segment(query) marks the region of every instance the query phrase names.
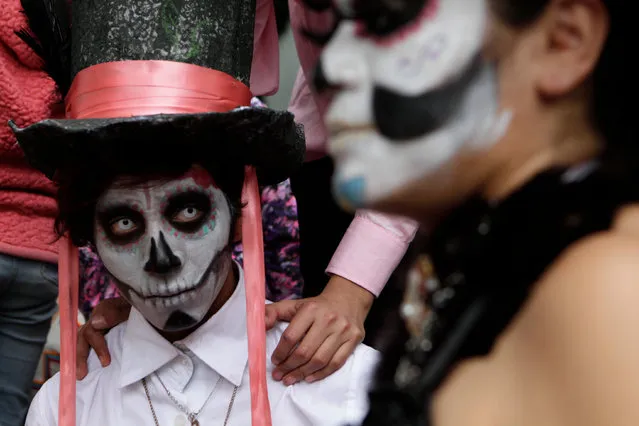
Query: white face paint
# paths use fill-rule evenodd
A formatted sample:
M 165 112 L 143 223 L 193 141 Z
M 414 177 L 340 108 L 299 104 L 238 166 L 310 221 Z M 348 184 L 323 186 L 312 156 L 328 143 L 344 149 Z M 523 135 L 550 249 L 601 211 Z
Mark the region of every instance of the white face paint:
M 486 1 L 474 0 L 431 0 L 414 20 L 389 35 L 379 36 L 370 33 L 359 19 L 343 19 L 322 55 L 319 70 L 326 83 L 339 89 L 325 118 L 331 135 L 329 150 L 336 163 L 336 172 L 333 179 L 334 193 L 338 201 L 347 208 L 363 207 L 382 199 L 403 186 L 424 177 L 443 166 L 464 149 L 488 148 L 499 138 L 507 126 L 509 113 L 498 114 L 498 97 L 495 69 L 480 58 L 488 17 Z M 350 8 L 341 8 L 346 16 Z
M 95 224 L 97 250 L 105 266 L 117 282 L 122 295 L 155 327 L 169 332 L 191 328 L 204 318 L 225 282 L 231 269 L 231 254 L 228 248 L 232 223 L 230 207 L 224 194 L 215 184 L 209 174 L 199 167 L 195 167 L 181 179 L 129 188 L 118 186 L 117 182 L 102 195 L 97 204 Z

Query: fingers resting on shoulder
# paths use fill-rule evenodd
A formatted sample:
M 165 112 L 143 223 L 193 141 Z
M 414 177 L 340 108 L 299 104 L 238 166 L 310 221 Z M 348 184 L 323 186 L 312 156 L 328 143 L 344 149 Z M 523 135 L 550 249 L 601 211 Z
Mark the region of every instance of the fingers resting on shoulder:
M 104 300 L 99 303 L 93 311 L 88 321 L 78 331 L 76 355 L 76 376 L 78 380 L 83 379 L 88 373 L 87 362 L 91 348 L 95 351 L 103 367 L 108 366 L 111 361 L 110 354 L 106 342 L 105 335 L 110 329 L 127 320 L 131 306 L 125 299 L 118 298 Z

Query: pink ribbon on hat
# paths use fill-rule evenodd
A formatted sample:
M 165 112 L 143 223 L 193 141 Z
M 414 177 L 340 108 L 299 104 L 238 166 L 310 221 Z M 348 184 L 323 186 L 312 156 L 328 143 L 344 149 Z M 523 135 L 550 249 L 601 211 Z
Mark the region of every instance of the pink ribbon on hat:
M 217 112 L 227 112 L 239 107 L 250 105 L 251 93 L 248 87 L 231 76 L 219 71 L 185 63 L 152 60 L 109 62 L 88 67 L 77 74 L 66 98 L 66 119 L 114 118 L 160 114 L 175 114 Z M 252 426 L 272 426 L 266 379 L 265 304 L 265 275 L 261 208 L 258 183 L 254 167 L 246 166 L 242 198 L 245 205 L 242 212 L 242 227 L 246 291 L 249 377 L 250 382 Z M 76 426 L 76 352 L 79 275 L 79 263 L 78 250 L 66 237 L 61 244 L 59 266 L 59 291 L 61 342 L 61 359 L 59 413 L 59 426 Z
M 79 72 L 74 79 L 66 98 L 66 117 L 74 119 L 95 118 L 113 118 L 162 114 L 179 114 L 217 112 L 227 112 L 241 106 L 249 106 L 252 95 L 248 87 L 228 74 L 216 70 L 185 63 L 153 60 L 145 61 L 133 61 L 108 62 L 92 66 Z

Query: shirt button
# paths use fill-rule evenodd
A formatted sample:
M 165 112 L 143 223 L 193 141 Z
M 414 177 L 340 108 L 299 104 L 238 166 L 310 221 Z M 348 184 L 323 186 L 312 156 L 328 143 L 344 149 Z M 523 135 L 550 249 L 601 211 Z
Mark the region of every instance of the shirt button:
M 181 414 L 175 417 L 174 426 L 187 426 L 189 422 L 185 415 Z

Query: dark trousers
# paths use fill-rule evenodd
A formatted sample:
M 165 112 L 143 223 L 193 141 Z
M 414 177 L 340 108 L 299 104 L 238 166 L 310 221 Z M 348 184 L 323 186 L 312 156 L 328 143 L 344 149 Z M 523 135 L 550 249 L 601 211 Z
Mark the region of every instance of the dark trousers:
M 300 262 L 301 272 L 304 280 L 303 297 L 312 297 L 321 293 L 328 280 L 325 270 L 354 216 L 344 211 L 334 202 L 331 191 L 331 177 L 333 173 L 333 162 L 328 156 L 323 158 L 305 163 L 300 171 L 295 176 L 291 177 L 291 187 L 297 202 L 300 239 Z
M 0 253 L 0 426 L 18 426 L 23 425 L 31 397 L 34 376 L 49 330 L 52 316 L 56 310 L 56 301 L 58 292 L 57 281 L 57 265 L 8 256 Z

